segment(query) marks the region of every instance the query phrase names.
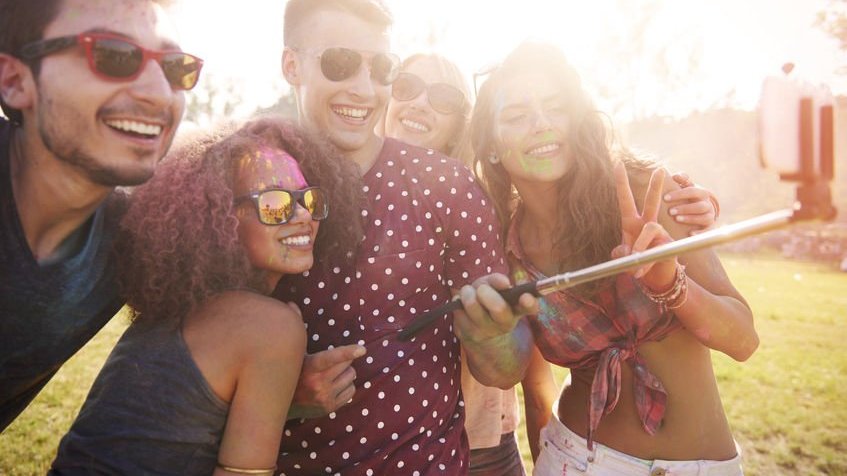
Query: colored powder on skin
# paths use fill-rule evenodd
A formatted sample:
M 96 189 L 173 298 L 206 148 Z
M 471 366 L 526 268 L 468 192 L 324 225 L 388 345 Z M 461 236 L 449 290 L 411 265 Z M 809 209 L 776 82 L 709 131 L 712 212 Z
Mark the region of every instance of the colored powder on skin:
M 554 158 L 536 158 L 529 156 L 521 156 L 520 161 L 521 165 L 526 173 L 543 174 L 552 172 L 553 162 Z M 540 138 L 533 138 L 533 144 L 540 144 L 546 142 L 553 142 L 557 140 L 556 135 L 551 131 L 547 131 L 542 134 Z
M 538 158 L 522 155 L 518 157 L 518 161 L 524 171 L 531 174 L 544 174 L 551 173 L 553 168 L 552 158 Z M 550 141 L 556 141 L 556 135 L 551 131 L 545 131 L 540 138 L 533 138 L 533 143 L 540 143 Z M 529 91 L 522 101 L 528 104 L 540 101 L 535 93 Z M 504 106 L 502 97 L 497 97 L 495 107 L 495 117 L 499 115 Z M 501 144 L 503 143 L 502 132 L 501 128 L 496 126 L 496 141 Z M 506 160 L 511 159 L 512 150 L 507 150 L 501 159 Z
M 551 142 L 556 140 L 557 138 L 556 133 L 555 135 L 552 131 L 548 131 L 544 133 L 543 133 L 541 137 L 541 141 L 549 141 Z
M 529 280 L 528 274 L 522 269 L 517 269 L 513 274 L 514 282 L 517 283 L 521 283 L 525 282 Z
M 282 251 L 281 256 L 281 261 L 284 262 L 288 259 L 290 252 L 289 248 L 286 246 L 285 246 Z
M 552 160 L 549 158 L 540 159 L 526 156 L 520 156 L 519 161 L 522 167 L 527 173 L 536 174 L 541 174 L 550 173 L 552 170 Z
M 266 167 L 271 168 L 275 166 L 279 167 L 283 177 L 289 178 L 293 178 L 295 182 L 305 183 L 306 181 L 299 167 L 299 163 L 289 154 L 284 151 L 277 149 L 263 146 L 259 148 L 258 153 L 266 158 Z M 274 175 L 274 179 L 277 185 L 281 183 L 278 176 Z M 277 159 L 272 161 L 271 157 Z
M 540 311 L 537 316 L 537 319 L 540 324 L 548 330 L 552 330 L 555 319 L 553 318 L 557 315 L 554 308 L 553 308 L 547 303 L 545 299 L 541 298 L 538 302 L 539 302 Z
M 240 159 L 237 166 L 239 175 L 246 177 L 253 177 L 252 188 L 256 190 L 263 190 L 271 188 L 282 188 L 283 178 L 294 178 L 294 182 L 306 182 L 296 160 L 285 152 L 279 149 L 261 145 L 259 148 Z M 271 175 L 267 175 L 270 170 Z
M 79 8 L 72 7 L 67 10 L 64 14 L 67 18 L 71 20 L 75 20 L 81 16 L 83 15 L 83 14 Z

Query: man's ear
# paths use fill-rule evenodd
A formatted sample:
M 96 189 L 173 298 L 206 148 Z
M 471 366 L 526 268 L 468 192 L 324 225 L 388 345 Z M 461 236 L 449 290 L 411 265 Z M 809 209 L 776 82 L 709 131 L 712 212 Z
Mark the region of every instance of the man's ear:
M 32 74 L 30 68 L 18 59 L 10 55 L 4 53 L 0 53 L 0 97 L 6 105 L 19 110 L 26 109 L 32 105 L 34 96 L 34 81 L 32 81 Z
M 282 60 L 282 69 L 283 75 L 288 83 L 293 86 L 298 86 L 300 82 L 300 65 L 299 58 L 296 52 L 287 46 L 283 51 Z

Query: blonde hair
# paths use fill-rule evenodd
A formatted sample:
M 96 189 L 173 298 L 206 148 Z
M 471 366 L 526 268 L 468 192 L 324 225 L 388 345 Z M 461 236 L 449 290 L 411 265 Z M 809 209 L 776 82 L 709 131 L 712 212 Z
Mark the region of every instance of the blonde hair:
M 466 154 L 471 152 L 469 148 L 464 147 L 465 139 L 472 110 L 470 88 L 467 79 L 458 66 L 453 62 L 441 55 L 432 53 L 418 53 L 408 57 L 401 63 L 401 71 L 404 71 L 416 62 L 427 61 L 433 63 L 439 73 L 446 78 L 446 83 L 460 90 L 465 95 L 465 101 L 461 116 L 459 125 L 448 140 L 445 149 L 439 151 L 449 156 L 460 159 L 464 162 L 469 164 L 472 158 Z M 463 151 L 467 151 L 464 157 L 460 156 Z

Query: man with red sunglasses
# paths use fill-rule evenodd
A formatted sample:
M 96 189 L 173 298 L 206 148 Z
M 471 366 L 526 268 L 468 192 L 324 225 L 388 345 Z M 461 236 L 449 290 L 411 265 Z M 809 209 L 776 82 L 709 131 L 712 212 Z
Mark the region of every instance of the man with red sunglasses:
M 463 431 L 464 416 L 460 390 L 460 344 L 453 331 L 453 320 L 445 317 L 407 343 L 398 340 L 397 333 L 425 311 L 448 301 L 461 288 L 467 312 L 456 314 L 456 325 L 467 331 L 464 351 L 476 369 L 509 378 L 522 370 L 491 357 L 512 346 L 508 338 L 485 339 L 486 335 L 504 334 L 516 325 L 511 308 L 487 285 L 480 287 L 477 302 L 470 282 L 495 272 L 506 273 L 494 210 L 468 169 L 457 161 L 432 150 L 420 148 L 376 135 L 374 129 L 382 117 L 400 63 L 389 51 L 390 15 L 381 0 L 289 0 L 285 12 L 282 72 L 296 93 L 300 124 L 328 136 L 347 158 L 359 165 L 369 206 L 365 213 L 365 235 L 353 264 L 332 263 L 280 281 L 274 296 L 300 305 L 307 328 L 308 351 L 282 442 L 278 467 L 286 474 L 467 474 L 468 444 Z M 504 275 L 498 285 L 509 284 Z
M 126 196 L 115 192 L 115 186 L 140 184 L 148 180 L 170 145 L 185 108 L 183 91 L 194 86 L 203 61 L 179 51 L 162 7 L 163 0 L 0 0 L 0 104 L 9 120 L 0 118 L 0 431 L 26 407 L 62 364 L 90 339 L 122 306 L 115 284 L 111 245 Z

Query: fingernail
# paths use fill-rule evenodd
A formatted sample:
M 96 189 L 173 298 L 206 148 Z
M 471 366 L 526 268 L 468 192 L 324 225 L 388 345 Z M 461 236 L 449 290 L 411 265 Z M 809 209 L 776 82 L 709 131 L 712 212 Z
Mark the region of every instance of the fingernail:
M 671 195 L 669 194 L 665 194 L 667 195 L 663 195 L 665 196 L 663 197 L 665 201 L 671 201 Z
M 362 356 L 365 355 L 366 351 L 367 350 L 363 347 L 358 347 L 354 352 L 354 356 L 357 358 Z
M 685 222 L 686 220 L 687 219 L 683 216 L 677 216 L 675 217 L 678 222 Z
M 677 215 L 678 213 L 678 209 L 674 208 L 671 208 L 669 211 L 670 215 L 673 216 Z

